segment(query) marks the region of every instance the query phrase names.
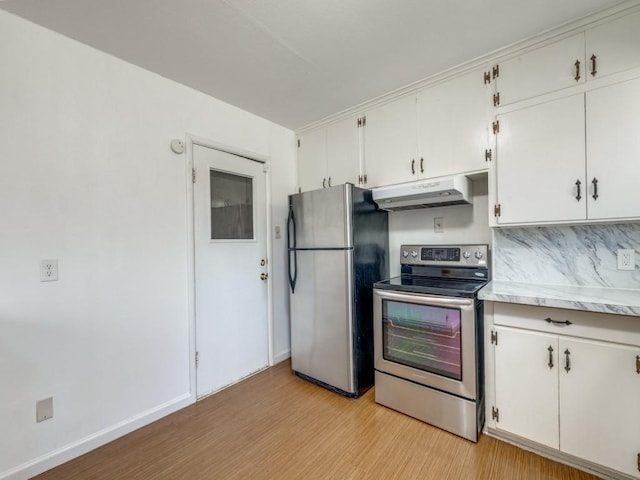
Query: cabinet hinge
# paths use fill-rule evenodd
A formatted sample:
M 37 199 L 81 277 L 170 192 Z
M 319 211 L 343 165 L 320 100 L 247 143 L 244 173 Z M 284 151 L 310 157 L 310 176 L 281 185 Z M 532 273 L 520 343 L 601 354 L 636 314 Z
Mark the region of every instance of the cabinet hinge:
M 192 183 L 195 183 L 196 181 L 196 169 L 194 168 L 192 168 Z
M 497 422 L 495 423 L 499 423 L 499 409 L 493 406 L 492 407 L 492 419 L 493 419 Z
M 490 84 L 491 80 L 491 72 L 489 71 L 485 72 L 483 72 L 484 74 L 484 84 Z
M 300 140 L 299 138 L 297 141 L 297 145 L 299 149 L 301 144 Z
M 498 91 L 497 93 L 493 95 L 493 103 L 494 107 L 496 107 L 500 105 L 500 94 Z
M 494 216 L 499 217 L 501 214 L 501 204 L 495 204 L 494 207 Z
M 494 79 L 498 77 L 499 77 L 500 72 L 499 69 L 499 64 L 498 64 L 494 66 L 492 70 L 492 75 Z
M 195 353 L 195 365 L 197 369 L 199 365 L 199 353 L 197 350 Z
M 496 121 L 492 123 L 492 126 L 493 134 L 495 134 L 499 133 L 500 129 L 500 122 L 498 121 Z
M 492 159 L 492 150 L 490 149 L 486 149 L 485 152 L 485 160 L 486 162 L 490 162 Z
M 498 332 L 494 330 L 492 330 L 490 336 L 491 344 L 499 345 L 498 344 Z

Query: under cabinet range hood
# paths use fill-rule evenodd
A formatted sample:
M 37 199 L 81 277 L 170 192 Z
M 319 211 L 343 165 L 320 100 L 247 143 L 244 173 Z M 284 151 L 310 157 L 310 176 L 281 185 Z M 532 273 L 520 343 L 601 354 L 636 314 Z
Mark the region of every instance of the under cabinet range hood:
M 471 204 L 471 181 L 463 175 L 427 179 L 375 188 L 372 189 L 373 199 L 382 210 L 396 211 L 452 205 Z

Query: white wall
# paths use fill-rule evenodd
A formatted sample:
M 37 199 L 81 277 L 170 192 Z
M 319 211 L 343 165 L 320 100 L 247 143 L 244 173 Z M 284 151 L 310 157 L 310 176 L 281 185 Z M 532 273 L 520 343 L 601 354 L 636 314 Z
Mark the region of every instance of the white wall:
M 487 179 L 473 180 L 473 204 L 412 210 L 389 213 L 390 269 L 391 276 L 396 276 L 400 274 L 400 248 L 402 244 L 487 244 L 491 245 L 491 233 L 488 223 L 488 212 Z M 444 233 L 434 233 L 434 221 L 435 217 L 442 217 L 444 224 Z
M 185 156 L 172 154 L 169 141 L 189 134 L 270 156 L 274 225 L 284 226 L 287 194 L 295 190 L 294 133 L 277 125 L 0 11 L 0 316 L 0 478 L 25 478 L 191 402 L 189 370 L 187 206 Z M 284 240 L 273 240 L 275 356 L 286 357 L 289 347 Z M 59 258 L 59 282 L 39 283 L 39 259 Z M 54 419 L 35 424 L 35 400 L 54 396 Z

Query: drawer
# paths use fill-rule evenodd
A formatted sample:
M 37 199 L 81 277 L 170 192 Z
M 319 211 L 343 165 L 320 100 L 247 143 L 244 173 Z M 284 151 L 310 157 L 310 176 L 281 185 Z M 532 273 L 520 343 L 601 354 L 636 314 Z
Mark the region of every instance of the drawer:
M 640 317 L 609 314 L 554 308 L 495 302 L 494 305 L 493 324 L 569 336 L 640 346 Z

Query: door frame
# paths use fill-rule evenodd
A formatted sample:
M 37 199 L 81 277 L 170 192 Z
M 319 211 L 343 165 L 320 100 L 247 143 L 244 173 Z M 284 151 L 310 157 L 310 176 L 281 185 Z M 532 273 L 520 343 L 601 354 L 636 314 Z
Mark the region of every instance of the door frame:
M 193 150 L 196 145 L 234 155 L 263 164 L 263 170 L 265 174 L 265 201 L 267 256 L 267 273 L 270 279 L 267 283 L 267 300 L 268 366 L 274 366 L 274 336 L 273 313 L 272 283 L 273 275 L 271 261 L 273 257 L 272 253 L 271 226 L 271 196 L 270 157 L 266 155 L 190 134 L 186 134 L 186 154 L 185 171 L 187 200 L 186 204 L 187 212 L 187 276 L 188 298 L 189 348 L 189 389 L 192 402 L 197 402 L 196 347 L 195 282 L 195 229 L 194 206 L 194 184 L 192 180 L 192 174 L 194 167 Z

